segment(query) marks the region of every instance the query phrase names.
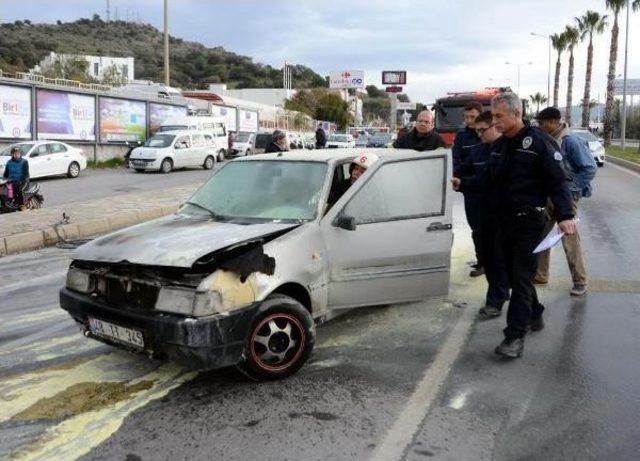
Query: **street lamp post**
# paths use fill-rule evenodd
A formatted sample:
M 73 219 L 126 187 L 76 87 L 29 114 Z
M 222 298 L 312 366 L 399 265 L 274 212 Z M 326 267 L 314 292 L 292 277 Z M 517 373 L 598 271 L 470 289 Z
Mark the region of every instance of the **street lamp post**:
M 519 96 L 520 92 L 520 68 L 523 66 L 532 64 L 532 62 L 518 63 L 507 62 L 509 61 L 505 62 L 506 65 L 513 65 L 517 67 L 517 93 Z
M 547 100 L 551 102 L 551 95 L 550 91 L 551 85 L 550 83 L 551 79 L 551 61 L 552 45 L 551 36 L 542 34 L 538 34 L 531 31 L 531 35 L 534 36 L 548 39 L 548 81 Z
M 623 104 L 622 113 L 621 140 L 621 147 L 624 152 L 626 140 L 626 124 L 627 112 L 626 108 L 627 86 L 627 64 L 628 58 L 629 16 L 630 2 L 631 1 L 627 0 L 626 5 L 627 10 L 626 19 L 625 55 L 624 66 L 623 89 L 623 96 L 622 100 Z
M 169 56 L 169 46 L 168 23 L 168 0 L 164 0 L 164 67 L 165 81 L 165 85 L 170 86 L 170 79 Z

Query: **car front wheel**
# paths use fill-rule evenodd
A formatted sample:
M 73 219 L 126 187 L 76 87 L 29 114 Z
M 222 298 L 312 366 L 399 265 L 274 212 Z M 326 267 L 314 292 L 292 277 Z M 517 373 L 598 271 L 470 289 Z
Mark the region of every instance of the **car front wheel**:
M 225 159 L 225 151 L 223 150 L 219 150 L 217 154 L 217 158 L 218 162 L 223 162 Z
M 205 160 L 203 165 L 204 169 L 209 170 L 213 168 L 215 164 L 215 161 L 213 157 L 211 156 L 207 156 Z
M 160 172 L 164 174 L 166 174 L 172 171 L 173 165 L 171 159 L 167 158 L 165 158 L 162 162 L 160 168 Z
M 250 378 L 257 381 L 281 379 L 291 375 L 300 369 L 309 357 L 313 349 L 315 341 L 315 329 L 312 317 L 307 309 L 298 301 L 288 296 L 276 294 L 268 297 L 260 307 L 260 312 L 254 321 L 248 335 L 242 361 L 236 366 L 240 371 Z
M 69 178 L 76 178 L 79 176 L 80 172 L 80 165 L 76 162 L 72 162 L 69 166 L 68 168 L 67 175 Z

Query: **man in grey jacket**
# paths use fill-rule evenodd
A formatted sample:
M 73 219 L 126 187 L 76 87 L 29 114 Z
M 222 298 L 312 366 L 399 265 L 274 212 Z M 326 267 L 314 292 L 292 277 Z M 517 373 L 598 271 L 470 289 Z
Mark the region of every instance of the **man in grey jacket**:
M 556 107 L 550 107 L 541 111 L 536 118 L 541 129 L 553 137 L 560 147 L 566 169 L 572 175 L 569 187 L 573 198 L 574 212 L 577 216 L 577 202 L 583 197 L 591 197 L 591 181 L 594 177 L 597 169 L 595 161 L 586 143 L 576 135 L 571 133 L 569 128 L 561 119 L 561 112 Z M 587 290 L 587 275 L 581 245 L 579 233 L 577 231 L 572 235 L 565 235 L 562 240 L 564 250 L 573 281 L 573 286 L 570 292 L 571 296 L 583 296 Z M 544 284 L 548 283 L 549 271 L 550 249 L 540 254 L 536 275 L 533 283 Z M 549 229 L 555 224 L 553 217 L 553 207 L 550 203 L 548 210 L 552 218 Z

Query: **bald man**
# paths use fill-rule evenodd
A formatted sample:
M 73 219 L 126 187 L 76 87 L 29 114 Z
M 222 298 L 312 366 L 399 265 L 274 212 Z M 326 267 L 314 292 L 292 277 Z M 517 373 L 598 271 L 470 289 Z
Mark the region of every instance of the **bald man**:
M 426 109 L 419 112 L 415 128 L 403 136 L 399 138 L 394 142 L 393 147 L 401 149 L 412 149 L 418 151 L 427 151 L 447 146 L 441 137 L 434 129 L 434 118 L 433 114 L 430 110 Z

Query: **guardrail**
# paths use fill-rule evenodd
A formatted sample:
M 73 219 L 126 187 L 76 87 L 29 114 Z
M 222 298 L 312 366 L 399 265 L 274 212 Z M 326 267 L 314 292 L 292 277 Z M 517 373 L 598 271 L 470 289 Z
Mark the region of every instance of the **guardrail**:
M 108 92 L 112 90 L 112 87 L 108 85 L 93 83 L 86 83 L 78 81 L 59 78 L 49 78 L 39 74 L 20 72 L 15 73 L 16 78 L 33 82 L 66 87 L 85 89 L 97 91 Z

